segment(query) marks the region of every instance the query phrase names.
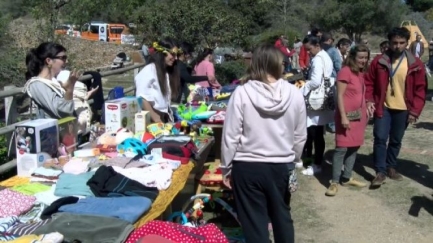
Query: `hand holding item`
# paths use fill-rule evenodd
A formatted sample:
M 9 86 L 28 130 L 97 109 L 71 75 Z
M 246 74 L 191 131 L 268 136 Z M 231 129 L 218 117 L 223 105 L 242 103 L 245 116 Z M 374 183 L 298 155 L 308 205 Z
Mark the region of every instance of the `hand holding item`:
M 409 125 L 410 124 L 414 124 L 416 122 L 417 118 L 415 116 L 411 115 L 409 115 L 408 120 Z
M 342 125 L 345 129 L 350 130 L 350 122 L 348 118 L 346 117 L 348 116 L 343 116 L 341 120 Z
M 367 102 L 367 113 L 369 118 L 372 118 L 374 116 L 375 108 L 375 104 L 372 102 Z

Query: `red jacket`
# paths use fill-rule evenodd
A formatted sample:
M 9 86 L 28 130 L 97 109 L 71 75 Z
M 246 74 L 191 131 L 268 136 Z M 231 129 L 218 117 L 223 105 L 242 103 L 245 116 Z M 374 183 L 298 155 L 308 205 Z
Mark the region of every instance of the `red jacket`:
M 309 67 L 310 63 L 310 57 L 308 52 L 305 48 L 304 45 L 302 45 L 300 50 L 299 57 L 299 64 L 301 68 L 305 68 Z
M 415 118 L 419 117 L 424 107 L 427 89 L 427 80 L 425 67 L 421 60 L 413 55 L 409 51 L 405 51 L 408 63 L 408 72 L 405 85 L 405 97 L 404 97 L 409 114 L 413 115 Z M 389 83 L 389 78 L 390 60 L 389 56 L 385 53 L 374 58 L 365 77 L 366 92 L 365 96 L 367 101 L 374 102 L 376 110 L 374 115 L 378 117 L 383 117 L 383 108 Z
M 281 39 L 279 39 L 275 42 L 274 46 L 280 50 L 286 57 L 290 57 L 294 54 L 293 53 L 288 51 L 287 49 L 288 48 L 284 46 Z

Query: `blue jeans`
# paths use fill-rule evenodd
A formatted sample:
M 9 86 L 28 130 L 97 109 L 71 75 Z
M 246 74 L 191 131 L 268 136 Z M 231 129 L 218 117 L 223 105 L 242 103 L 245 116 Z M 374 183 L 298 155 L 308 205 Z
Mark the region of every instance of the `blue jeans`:
M 373 154 L 376 173 L 382 173 L 386 175 L 386 170 L 389 168 L 397 168 L 397 158 L 400 151 L 403 137 L 406 129 L 408 125 L 408 111 L 404 110 L 394 110 L 384 107 L 383 113 L 383 117 L 374 119 L 374 127 L 373 131 L 374 139 Z M 387 140 L 388 142 L 388 148 L 387 145 Z

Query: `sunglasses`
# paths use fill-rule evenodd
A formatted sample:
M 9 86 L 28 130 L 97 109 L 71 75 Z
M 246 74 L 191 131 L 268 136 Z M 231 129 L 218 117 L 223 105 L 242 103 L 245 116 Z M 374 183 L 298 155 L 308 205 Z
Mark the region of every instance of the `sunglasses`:
M 68 58 L 67 55 L 62 55 L 64 56 L 57 56 L 52 59 L 58 59 L 64 61 L 62 62 L 66 62 L 67 58 Z

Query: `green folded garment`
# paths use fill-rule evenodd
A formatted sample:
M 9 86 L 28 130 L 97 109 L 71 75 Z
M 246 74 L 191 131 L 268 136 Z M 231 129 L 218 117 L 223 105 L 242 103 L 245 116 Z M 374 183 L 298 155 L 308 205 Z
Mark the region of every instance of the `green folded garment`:
M 18 185 L 11 188 L 10 189 L 14 191 L 19 192 L 26 195 L 33 195 L 37 193 L 46 191 L 50 190 L 51 187 L 40 183 L 28 183 L 30 184 Z

